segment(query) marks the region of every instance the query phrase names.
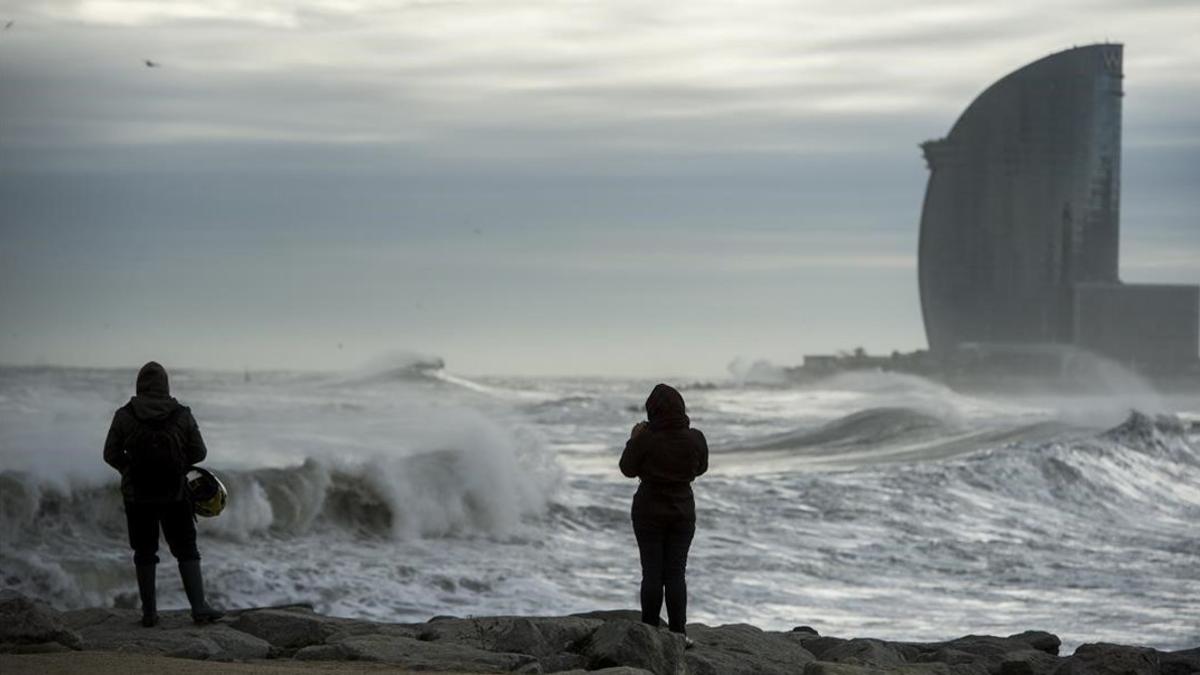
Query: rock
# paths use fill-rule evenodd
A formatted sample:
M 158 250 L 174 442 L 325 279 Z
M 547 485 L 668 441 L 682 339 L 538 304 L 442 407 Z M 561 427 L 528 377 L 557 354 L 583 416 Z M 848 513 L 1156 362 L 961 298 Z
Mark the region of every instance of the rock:
M 1012 662 L 1009 669 L 1024 670 L 1026 665 L 1036 675 L 1054 673 L 1062 660 L 1050 653 L 1057 650 L 1058 638 L 1051 634 L 1038 631 L 1031 631 L 1005 638 L 990 636 L 966 636 L 942 643 L 891 643 L 908 662 L 943 663 L 960 672 L 979 671 L 996 674 L 1008 662 Z
M 628 665 L 619 665 L 615 668 L 602 668 L 599 670 L 564 670 L 557 675 L 655 675 L 648 670 L 644 670 L 640 668 L 629 668 Z
M 526 654 L 539 657 L 547 657 L 570 651 L 604 623 L 600 620 L 575 617 L 486 617 L 482 618 L 446 620 L 424 625 L 416 635 L 418 639 L 429 641 L 446 641 L 469 645 L 479 649 Z
M 821 656 L 821 660 L 841 663 L 881 667 L 886 667 L 902 665 L 904 660 L 900 653 L 890 645 L 880 640 L 864 638 L 856 638 L 835 646 L 825 651 Z
M 599 670 L 564 670 L 557 675 L 655 675 L 648 670 L 644 670 L 640 668 L 629 668 L 628 665 L 619 665 L 615 668 L 602 668 Z
M 589 670 L 618 666 L 628 666 L 648 670 L 657 675 L 686 675 L 683 640 L 678 636 L 661 629 L 651 627 L 641 622 L 614 620 L 604 624 L 594 631 L 582 646 L 581 653 L 587 660 Z
M 558 675 L 655 675 L 651 672 L 640 668 L 624 667 L 612 667 L 589 671 L 582 669 L 558 672 Z
M 981 659 L 974 654 L 953 648 L 940 648 L 933 651 L 928 651 L 922 652 L 906 657 L 910 660 L 918 662 L 935 662 L 944 663 L 948 665 L 963 665 L 975 663 Z M 908 650 L 902 650 L 902 654 Z
M 237 630 L 262 639 L 285 654 L 311 645 L 323 644 L 326 639 L 338 631 L 338 627 L 322 616 L 300 610 L 288 609 L 266 609 L 241 612 L 230 625 Z
M 814 656 L 801 645 L 779 633 L 768 633 L 752 626 L 743 624 L 729 625 L 712 628 L 699 624 L 694 624 L 688 627 L 689 636 L 695 641 L 695 646 L 685 652 L 685 659 L 691 675 L 775 675 L 789 675 L 797 672 L 807 663 L 814 660 Z
M 47 654 L 69 652 L 77 651 L 56 642 L 42 642 L 44 643 L 26 644 L 10 644 L 1 649 L 0 652 L 5 652 L 15 654 Z
M 805 633 L 809 634 L 813 636 L 819 636 L 818 631 L 811 627 L 806 625 L 801 626 L 793 627 L 792 632 L 799 633 Z
M 900 666 L 878 667 L 867 665 L 814 661 L 806 665 L 802 675 L 952 675 L 957 672 L 944 664 L 936 663 L 911 664 Z
M 65 623 L 63 615 L 45 604 L 31 599 L 13 591 L 2 591 L 0 595 L 0 645 L 28 645 L 46 643 L 56 643 L 74 649 L 80 648 L 82 637 Z
M 999 660 L 999 668 L 1003 675 L 1006 668 L 1013 675 L 1024 673 L 1031 675 L 1051 675 L 1059 668 L 1063 660 L 1042 650 L 1034 649 L 1027 649 L 1007 653 L 998 659 L 992 659 L 986 663 L 993 669 Z
M 1159 652 L 1150 648 L 1126 646 L 1104 643 L 1083 644 L 1076 649 L 1073 655 L 1065 660 L 1055 672 L 1056 675 L 1154 675 L 1160 672 Z
M 641 622 L 641 612 L 637 610 L 597 610 L 588 612 L 574 614 L 570 616 L 581 618 L 590 619 L 595 619 L 603 621 L 626 621 Z M 666 625 L 664 621 L 662 625 Z
M 537 666 L 537 660 L 531 656 L 518 654 L 489 652 L 462 645 L 424 641 L 406 637 L 379 635 L 361 635 L 348 637 L 332 644 L 316 645 L 303 648 L 295 653 L 294 659 L 309 661 L 366 661 L 387 663 L 413 670 L 468 672 L 512 672 L 527 666 Z
M 811 637 L 804 633 L 793 632 L 789 636 L 796 641 L 808 651 L 813 654 L 815 658 L 824 660 L 824 654 L 831 649 L 848 641 L 847 639 L 825 636 Z
M 66 620 L 78 630 L 82 638 L 84 649 L 151 654 L 202 660 L 238 660 L 267 658 L 273 650 L 268 642 L 223 623 L 201 626 L 194 625 L 187 611 L 164 612 L 160 614 L 160 625 L 151 629 L 140 626 L 140 612 L 135 610 L 103 609 L 89 609 L 66 613 Z
M 1018 634 L 1010 635 L 1007 639 L 1026 643 L 1034 649 L 1053 655 L 1058 655 L 1061 644 L 1060 638 L 1053 634 L 1043 631 L 1026 631 Z
M 1159 652 L 1159 659 L 1162 675 L 1193 675 L 1200 672 L 1200 647 L 1191 649 L 1169 652 Z
M 581 670 L 586 668 L 587 661 L 582 655 L 568 652 L 539 658 L 542 673 L 560 673 L 575 670 Z
M 1035 675 L 1035 671 L 1030 663 L 1026 661 L 1018 661 L 1011 660 L 1002 662 L 999 671 L 999 675 Z

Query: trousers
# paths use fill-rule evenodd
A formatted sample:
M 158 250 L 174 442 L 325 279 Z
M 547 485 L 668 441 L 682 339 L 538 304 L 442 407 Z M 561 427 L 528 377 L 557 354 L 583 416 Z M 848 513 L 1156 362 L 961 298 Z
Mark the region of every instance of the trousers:
M 658 627 L 660 612 L 665 597 L 669 628 L 672 632 L 685 633 L 687 600 L 686 573 L 687 556 L 695 533 L 695 521 L 689 518 L 669 519 L 644 519 L 634 518 L 633 525 L 639 549 L 642 572 L 640 595 L 643 623 Z
M 200 560 L 196 539 L 196 532 L 192 504 L 186 500 L 166 503 L 145 503 L 126 501 L 125 508 L 130 546 L 134 552 L 135 565 L 150 565 L 158 563 L 159 534 L 160 528 L 172 554 L 178 561 Z

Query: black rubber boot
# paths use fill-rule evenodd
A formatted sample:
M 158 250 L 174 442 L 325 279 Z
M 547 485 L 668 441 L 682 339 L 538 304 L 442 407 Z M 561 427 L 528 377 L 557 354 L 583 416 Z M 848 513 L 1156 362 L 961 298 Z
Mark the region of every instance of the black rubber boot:
M 209 606 L 206 602 L 200 564 L 199 560 L 179 561 L 178 566 L 185 591 L 191 606 L 192 618 L 195 623 L 211 623 L 224 616 L 224 613 Z
M 156 567 L 155 563 L 146 565 L 137 565 L 136 570 L 138 589 L 142 610 L 142 616 L 141 623 L 143 627 L 152 627 L 158 624 L 158 618 L 156 610 L 156 580 L 155 575 Z

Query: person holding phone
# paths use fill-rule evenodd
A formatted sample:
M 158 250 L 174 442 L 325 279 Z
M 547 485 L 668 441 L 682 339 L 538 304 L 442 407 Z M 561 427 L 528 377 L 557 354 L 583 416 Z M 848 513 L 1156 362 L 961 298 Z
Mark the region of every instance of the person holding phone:
M 640 595 L 643 622 L 657 627 L 665 592 L 669 631 L 682 635 L 689 647 L 692 643 L 686 636 L 687 591 L 685 578 L 687 558 L 695 532 L 696 516 L 692 480 L 708 471 L 708 446 L 703 433 L 691 427 L 682 395 L 671 386 L 660 383 L 655 386 L 645 402 L 647 421 L 638 422 L 632 430 L 619 462 L 619 468 L 626 477 L 641 479 L 633 499 L 631 517 L 639 550 L 642 572 Z

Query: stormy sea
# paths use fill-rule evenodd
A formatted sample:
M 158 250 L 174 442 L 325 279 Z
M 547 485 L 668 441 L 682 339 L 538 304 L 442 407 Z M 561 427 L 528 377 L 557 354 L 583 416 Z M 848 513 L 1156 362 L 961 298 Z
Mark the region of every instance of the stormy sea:
M 1200 395 L 1158 395 L 1141 386 L 1120 393 L 967 395 L 922 378 L 888 373 L 849 373 L 802 386 L 742 373 L 717 382 L 676 382 L 711 446 L 710 472 L 697 480 L 698 530 L 689 561 L 690 620 L 713 624 L 744 622 L 775 630 L 807 623 L 823 633 L 920 640 L 1043 629 L 1058 633 L 1068 651 L 1081 642 L 1108 641 L 1180 650 L 1200 643 Z M 172 371 L 172 392 L 193 409 L 209 447 L 209 465 L 230 487 L 226 513 L 198 522 L 210 599 L 226 608 L 309 602 L 323 613 L 383 620 L 420 621 L 435 615 L 548 614 L 637 606 L 638 562 L 628 512 L 635 485 L 615 468 L 622 446 L 654 381 L 587 378 L 465 378 L 431 360 L 394 360 L 346 374 Z M 0 585 L 66 608 L 137 604 L 116 473 L 100 460 L 110 416 L 131 394 L 135 370 L 44 368 L 0 368 Z M 161 604 L 183 607 L 184 598 L 164 543 L 159 574 Z

